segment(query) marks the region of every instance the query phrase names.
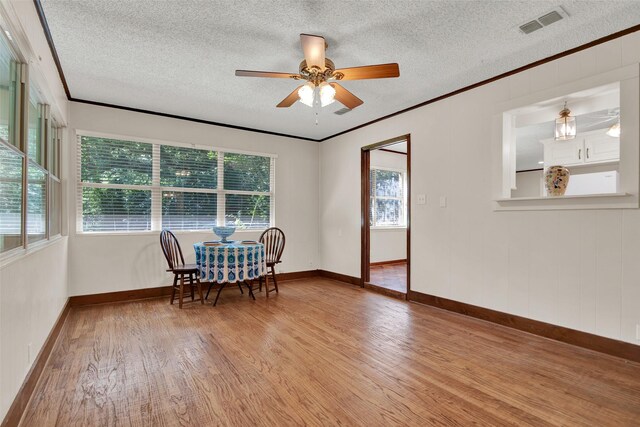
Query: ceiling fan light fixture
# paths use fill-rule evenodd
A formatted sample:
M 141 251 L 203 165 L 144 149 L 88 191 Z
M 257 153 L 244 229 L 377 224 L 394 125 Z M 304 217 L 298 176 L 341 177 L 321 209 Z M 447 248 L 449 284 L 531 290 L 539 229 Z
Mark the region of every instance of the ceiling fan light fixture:
M 335 96 L 336 92 L 334 88 L 326 82 L 322 82 L 319 87 L 319 91 L 320 101 L 321 107 L 324 107 L 333 103 Z
M 315 86 L 311 83 L 307 83 L 298 90 L 298 94 L 300 102 L 312 108 L 315 96 Z
M 575 138 L 577 133 L 576 118 L 570 115 L 571 111 L 567 108 L 567 104 L 565 101 L 564 108 L 559 112 L 559 116 L 556 120 L 555 127 L 555 140 L 560 141 L 570 140 Z

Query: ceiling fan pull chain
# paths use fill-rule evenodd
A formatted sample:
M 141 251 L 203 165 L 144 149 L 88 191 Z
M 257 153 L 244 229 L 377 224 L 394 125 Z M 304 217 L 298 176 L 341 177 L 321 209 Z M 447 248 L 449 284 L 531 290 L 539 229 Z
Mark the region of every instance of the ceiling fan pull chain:
M 315 114 L 316 118 L 315 119 L 315 124 L 317 127 L 318 123 L 318 113 L 316 110 Z

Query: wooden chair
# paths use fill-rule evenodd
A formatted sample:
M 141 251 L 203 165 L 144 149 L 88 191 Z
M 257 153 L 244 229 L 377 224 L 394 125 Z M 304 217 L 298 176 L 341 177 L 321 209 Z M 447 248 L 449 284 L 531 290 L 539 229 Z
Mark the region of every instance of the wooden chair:
M 194 301 L 194 285 L 197 289 L 200 297 L 201 304 L 204 304 L 204 300 L 201 285 L 199 278 L 199 272 L 195 264 L 185 264 L 182 252 L 178 241 L 173 233 L 168 230 L 163 230 L 160 235 L 160 241 L 163 252 L 169 267 L 166 271 L 172 272 L 174 276 L 170 305 L 174 303 L 175 296 L 177 290 L 179 293 L 179 308 L 182 308 L 183 304 L 184 287 L 185 283 L 186 276 L 190 287 L 191 300 Z
M 266 296 L 269 297 L 269 293 L 275 290 L 278 294 L 278 286 L 275 273 L 275 265 L 281 262 L 280 258 L 281 258 L 285 245 L 285 235 L 283 231 L 275 226 L 264 231 L 259 238 L 259 242 L 264 244 L 265 250 L 266 265 L 268 270 L 265 279 Z M 274 289 L 269 290 L 268 283 L 268 276 L 269 272 L 271 273 L 275 287 Z M 259 278 L 259 290 L 262 291 L 262 277 Z

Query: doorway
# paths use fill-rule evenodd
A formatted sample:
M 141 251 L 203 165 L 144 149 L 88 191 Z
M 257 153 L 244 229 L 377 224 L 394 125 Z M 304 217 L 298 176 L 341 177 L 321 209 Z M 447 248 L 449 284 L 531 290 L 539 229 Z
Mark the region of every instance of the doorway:
M 410 289 L 410 172 L 411 145 L 410 134 L 398 137 L 361 148 L 361 286 L 398 298 L 406 299 Z

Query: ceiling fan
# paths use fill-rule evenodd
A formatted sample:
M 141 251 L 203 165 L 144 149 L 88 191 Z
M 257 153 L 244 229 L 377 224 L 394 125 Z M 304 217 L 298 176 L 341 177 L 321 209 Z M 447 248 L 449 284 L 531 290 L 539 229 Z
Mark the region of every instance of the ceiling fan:
M 336 100 L 352 110 L 364 102 L 337 82 L 343 80 L 353 80 L 387 78 L 399 77 L 399 65 L 395 63 L 336 69 L 333 62 L 324 56 L 328 46 L 323 37 L 314 35 L 300 34 L 302 48 L 305 58 L 300 64 L 298 74 L 292 73 L 236 70 L 235 75 L 247 77 L 288 78 L 295 80 L 306 80 L 305 84 L 299 86 L 278 104 L 277 107 L 289 107 L 299 100 L 302 103 L 311 107 L 319 104 L 322 108 Z

